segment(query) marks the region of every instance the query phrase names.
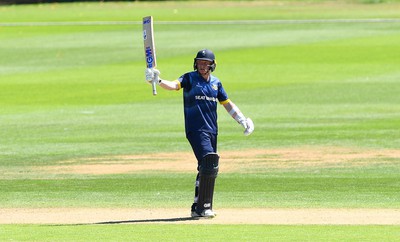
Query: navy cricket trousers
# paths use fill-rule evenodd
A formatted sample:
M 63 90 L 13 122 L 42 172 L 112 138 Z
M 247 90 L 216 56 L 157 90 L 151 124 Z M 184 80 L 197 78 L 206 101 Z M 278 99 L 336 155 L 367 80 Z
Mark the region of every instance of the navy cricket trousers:
M 187 138 L 192 148 L 198 162 L 198 166 L 199 166 L 203 157 L 210 153 L 217 153 L 217 134 L 214 134 L 206 132 L 201 131 L 198 131 L 194 132 L 190 132 L 186 134 L 186 138 Z

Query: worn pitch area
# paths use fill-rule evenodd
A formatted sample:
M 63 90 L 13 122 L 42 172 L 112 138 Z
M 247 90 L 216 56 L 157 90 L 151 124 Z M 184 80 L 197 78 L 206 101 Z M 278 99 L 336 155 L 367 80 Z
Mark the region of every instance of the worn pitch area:
M 191 219 L 187 208 L 96 208 L 0 208 L 0 224 L 112 224 L 135 223 L 187 223 L 238 224 L 353 224 L 364 225 L 368 224 L 391 225 L 400 225 L 400 209 L 359 209 L 321 208 L 317 209 L 255 208 L 225 208 L 217 209 L 217 217 L 213 219 L 205 219 L 195 220 Z M 332 147 L 325 147 L 316 149 L 315 147 L 302 147 L 297 149 L 291 148 L 235 151 L 221 151 L 220 172 L 257 172 L 268 169 L 305 169 L 309 167 L 335 167 L 358 166 L 381 164 L 384 159 L 400 159 L 400 150 L 360 150 Z M 57 165 L 45 167 L 31 167 L 39 173 L 54 174 L 88 174 L 95 175 L 132 173 L 153 171 L 168 172 L 195 172 L 196 166 L 193 155 L 189 152 L 182 153 L 169 153 L 99 157 L 75 160 L 60 161 Z

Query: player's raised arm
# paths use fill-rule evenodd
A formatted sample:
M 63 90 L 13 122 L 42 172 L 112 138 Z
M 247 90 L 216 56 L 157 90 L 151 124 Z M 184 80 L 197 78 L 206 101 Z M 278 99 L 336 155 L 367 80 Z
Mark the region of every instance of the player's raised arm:
M 159 86 L 167 90 L 179 90 L 180 88 L 179 82 L 177 80 L 175 81 L 171 81 L 159 79 L 159 83 L 158 81 Z
M 254 125 L 253 121 L 249 118 L 246 118 L 240 110 L 233 102 L 229 100 L 229 101 L 223 104 L 223 105 L 226 110 L 238 123 L 242 125 L 245 130 L 244 131 L 244 135 L 250 135 L 254 130 Z

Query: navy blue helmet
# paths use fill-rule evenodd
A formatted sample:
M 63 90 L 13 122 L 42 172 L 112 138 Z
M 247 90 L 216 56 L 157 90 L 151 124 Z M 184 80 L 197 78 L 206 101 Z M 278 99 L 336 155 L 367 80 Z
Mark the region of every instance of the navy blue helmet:
M 206 60 L 211 62 L 213 63 L 209 66 L 212 73 L 215 70 L 216 66 L 216 61 L 214 53 L 210 50 L 206 49 L 205 49 L 198 51 L 198 52 L 195 58 L 194 59 L 194 65 L 193 63 L 194 70 L 197 70 L 196 60 Z

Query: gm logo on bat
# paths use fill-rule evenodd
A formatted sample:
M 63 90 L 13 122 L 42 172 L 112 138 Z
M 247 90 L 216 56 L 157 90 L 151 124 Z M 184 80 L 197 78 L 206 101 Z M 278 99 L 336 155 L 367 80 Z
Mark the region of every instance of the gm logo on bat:
M 152 68 L 153 66 L 153 60 L 154 60 L 152 51 L 150 47 L 148 46 L 147 46 L 145 51 L 147 66 L 148 64 L 148 68 Z
M 150 19 L 150 18 L 143 20 L 143 24 L 149 24 L 151 22 Z

